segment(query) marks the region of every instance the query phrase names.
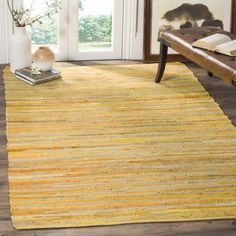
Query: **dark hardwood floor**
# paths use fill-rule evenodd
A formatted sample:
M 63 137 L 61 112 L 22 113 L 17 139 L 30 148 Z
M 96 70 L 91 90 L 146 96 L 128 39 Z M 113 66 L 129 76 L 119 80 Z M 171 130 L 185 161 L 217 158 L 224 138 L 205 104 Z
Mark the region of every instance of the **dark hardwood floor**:
M 208 77 L 207 72 L 202 69 L 198 66 L 192 63 L 186 63 L 187 66 L 192 70 L 194 74 L 199 80 L 203 86 L 209 93 L 220 106 L 224 112 L 230 119 L 235 126 L 236 126 L 236 87 L 230 85 L 222 81 L 221 79 L 213 77 Z
M 207 221 L 195 222 L 173 223 L 161 223 L 139 224 L 101 227 L 97 227 L 65 229 L 35 230 L 26 230 L 18 231 L 13 228 L 10 217 L 8 193 L 8 174 L 7 170 L 8 166 L 6 146 L 6 125 L 4 91 L 4 87 L 2 75 L 2 70 L 3 66 L 0 65 L 0 236 L 81 236 L 132 236 L 180 236 L 236 236 L 236 220 L 225 220 Z M 186 64 L 191 69 L 202 84 L 213 97 L 217 103 L 219 103 L 226 115 L 231 119 L 232 123 L 236 126 L 236 88 L 231 86 L 216 78 L 209 78 L 206 72 L 193 64 Z M 82 65 L 103 64 L 106 62 L 85 62 L 78 64 Z M 66 63 L 60 63 L 64 65 L 69 65 Z M 118 62 L 108 62 L 113 64 Z

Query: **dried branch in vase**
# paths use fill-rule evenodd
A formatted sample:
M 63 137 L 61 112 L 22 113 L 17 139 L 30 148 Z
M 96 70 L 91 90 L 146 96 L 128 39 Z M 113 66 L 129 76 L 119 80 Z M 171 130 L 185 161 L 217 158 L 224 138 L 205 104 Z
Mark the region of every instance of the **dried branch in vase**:
M 7 4 L 14 23 L 16 27 L 24 27 L 30 25 L 31 25 L 37 22 L 37 23 L 42 24 L 42 22 L 41 20 L 45 17 L 51 18 L 51 16 L 56 15 L 54 14 L 58 13 L 61 8 L 61 4 L 60 1 L 54 0 L 45 2 L 47 7 L 46 8 L 44 12 L 37 16 L 33 16 L 33 12 L 34 10 L 33 8 L 35 0 L 32 0 L 32 2 L 30 8 L 26 8 L 26 10 L 22 4 L 20 7 L 15 8 L 10 6 L 9 0 L 7 0 Z

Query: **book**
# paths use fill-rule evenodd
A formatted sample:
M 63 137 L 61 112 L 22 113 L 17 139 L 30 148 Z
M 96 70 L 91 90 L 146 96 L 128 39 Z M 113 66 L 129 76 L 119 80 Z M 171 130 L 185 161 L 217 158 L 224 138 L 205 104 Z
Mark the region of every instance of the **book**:
M 61 78 L 61 74 L 58 70 L 54 69 L 44 72 L 40 71 L 34 71 L 36 70 L 31 68 L 33 67 L 27 67 L 15 71 L 15 74 L 16 78 L 20 79 L 32 85 L 34 85 L 47 82 L 50 81 L 60 78 Z
M 225 55 L 232 56 L 236 56 L 236 40 L 232 40 L 229 36 L 224 34 L 217 33 L 212 35 L 198 40 L 193 43 L 192 46 L 195 47 L 205 49 L 211 51 L 217 52 Z
M 16 78 L 28 83 L 28 84 L 35 85 L 47 82 L 61 78 L 61 76 L 55 77 L 48 79 L 42 80 L 35 82 L 33 82 L 27 79 L 16 74 L 15 75 Z

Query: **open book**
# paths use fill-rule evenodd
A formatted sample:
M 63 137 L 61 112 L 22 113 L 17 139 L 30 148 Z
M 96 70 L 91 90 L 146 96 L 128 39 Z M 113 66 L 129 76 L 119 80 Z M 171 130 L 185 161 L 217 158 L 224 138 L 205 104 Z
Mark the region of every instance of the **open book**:
M 233 40 L 228 36 L 224 34 L 217 33 L 212 35 L 198 40 L 193 43 L 192 46 L 195 47 L 204 49 L 217 52 L 223 54 L 231 56 L 236 56 L 236 40 Z

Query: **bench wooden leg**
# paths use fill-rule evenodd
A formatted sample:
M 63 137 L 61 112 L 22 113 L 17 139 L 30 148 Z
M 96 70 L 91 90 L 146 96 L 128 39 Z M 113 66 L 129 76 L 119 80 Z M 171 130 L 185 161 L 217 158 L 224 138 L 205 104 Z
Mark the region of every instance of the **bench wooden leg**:
M 164 73 L 167 60 L 168 48 L 168 47 L 162 39 L 160 42 L 160 58 L 157 74 L 155 80 L 156 83 L 160 83 L 161 79 L 162 79 Z
M 213 77 L 213 73 L 209 71 L 207 72 L 209 77 Z

